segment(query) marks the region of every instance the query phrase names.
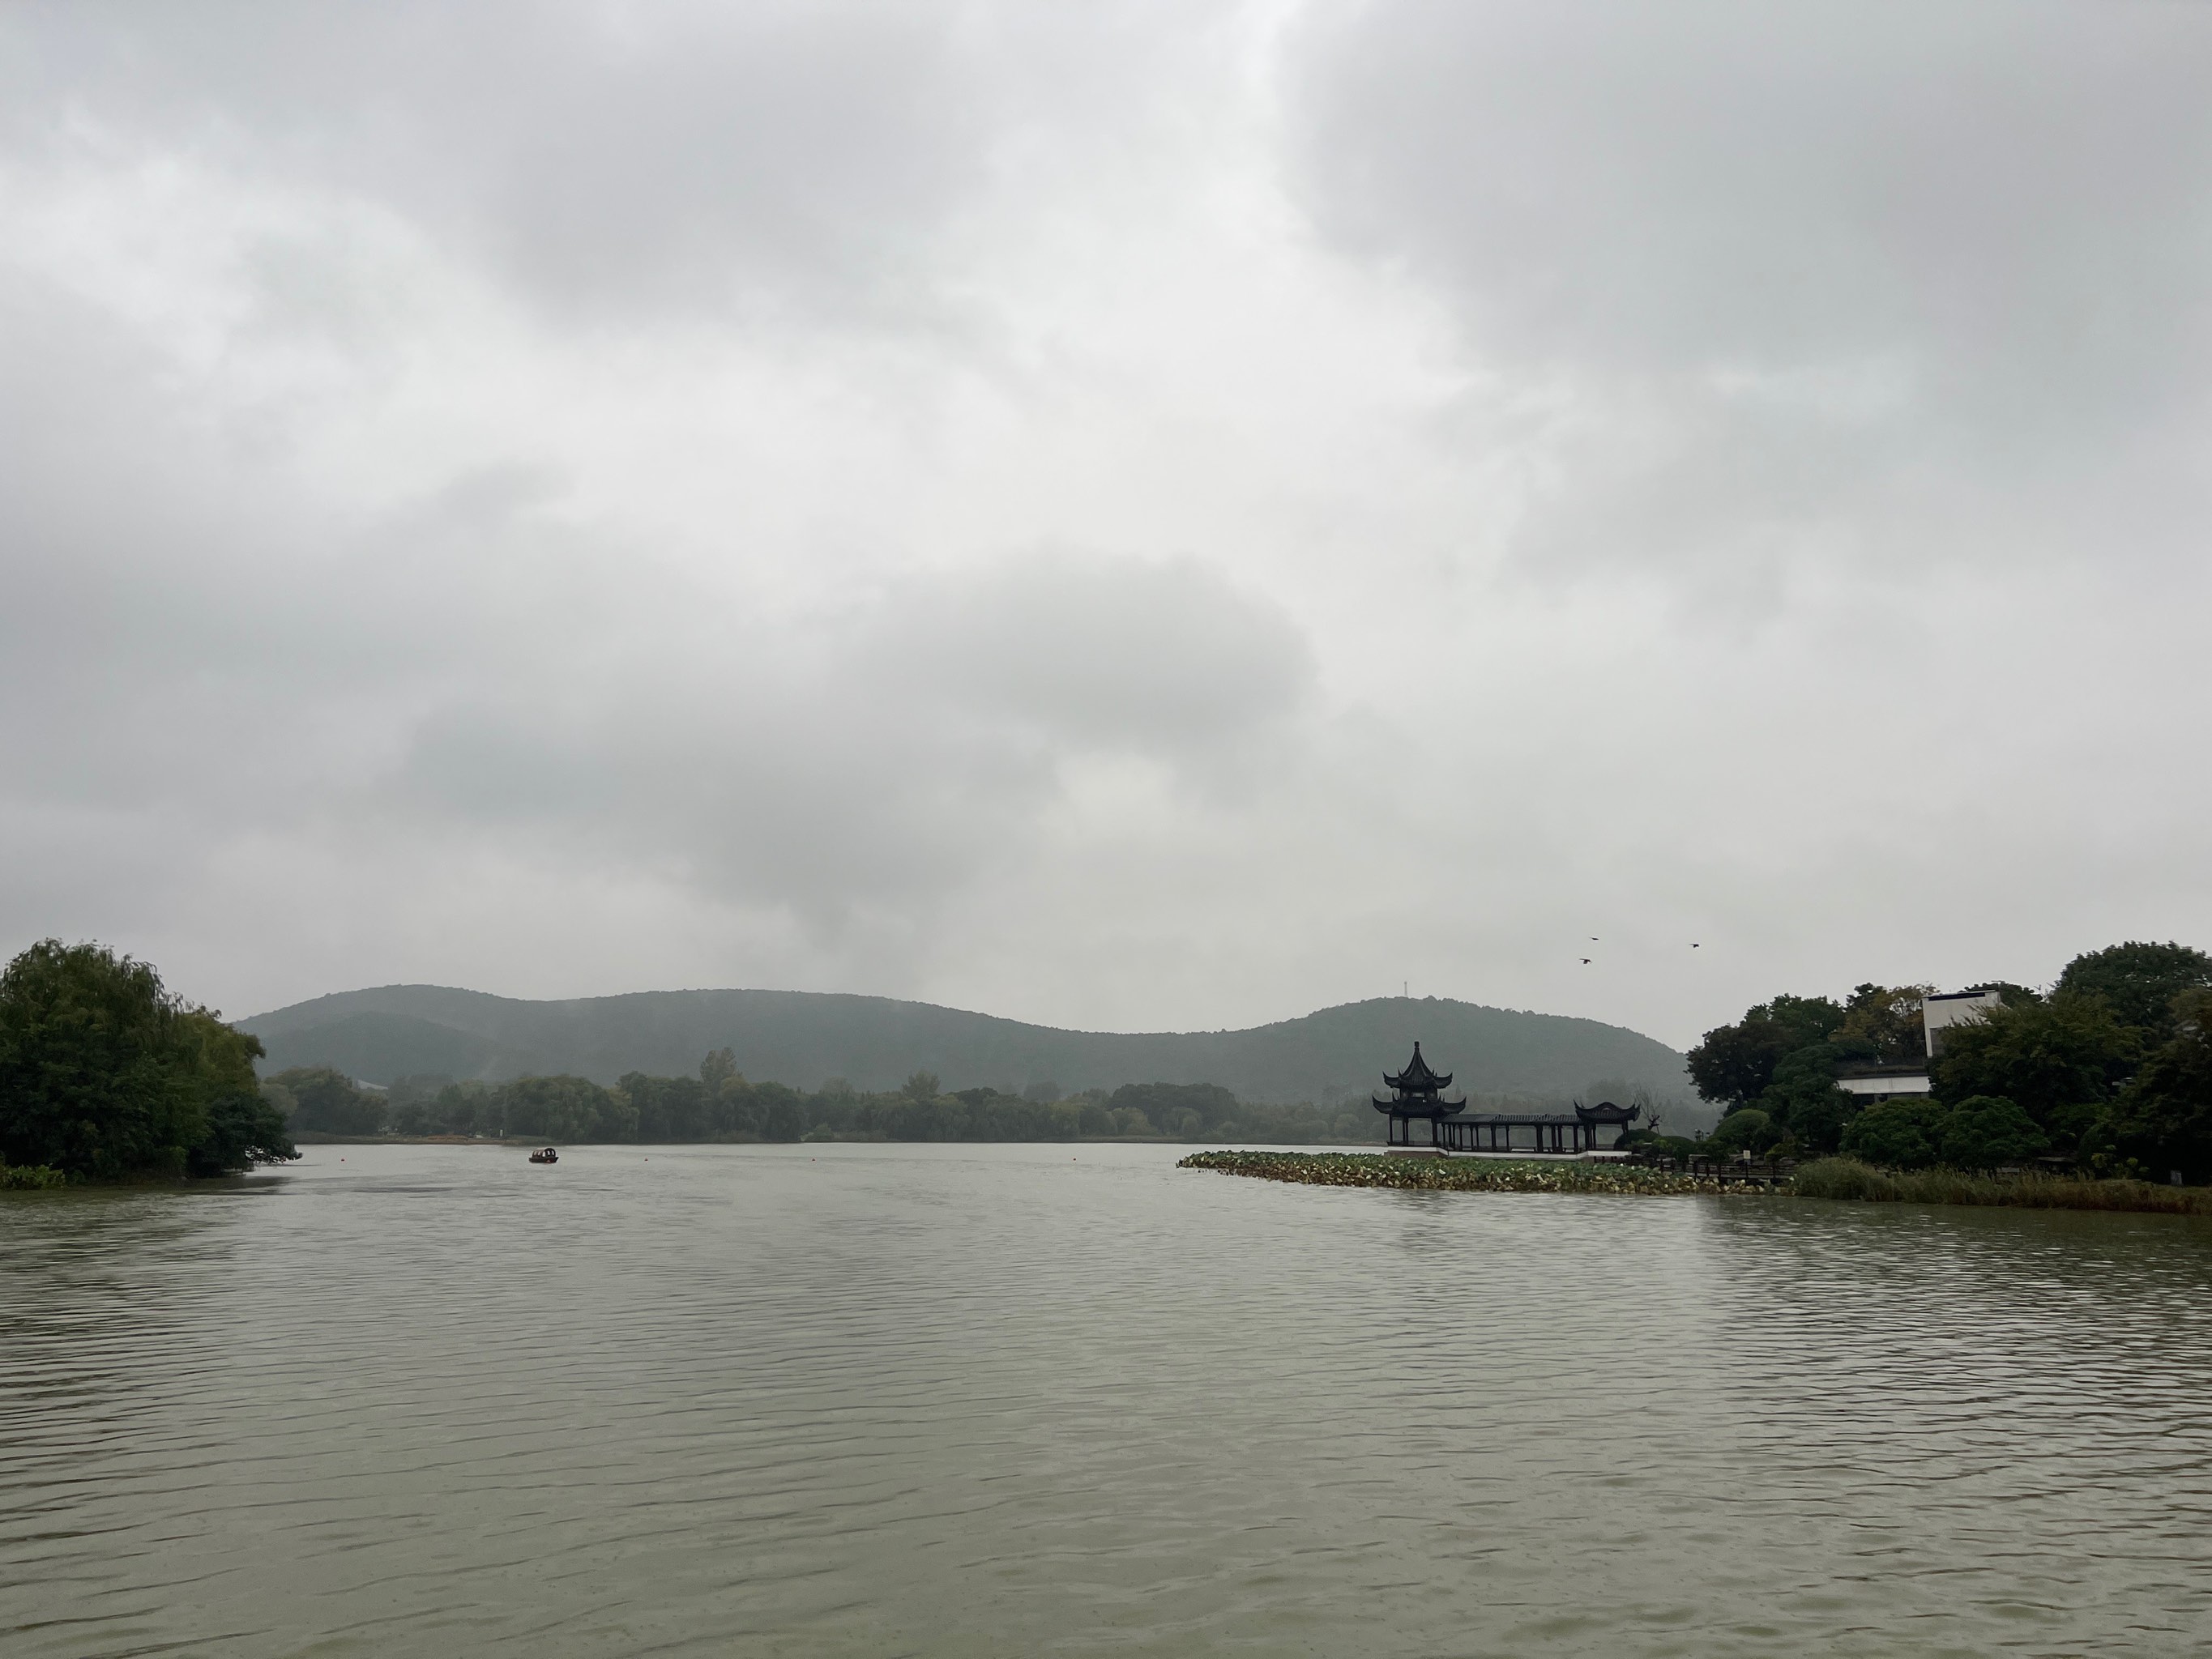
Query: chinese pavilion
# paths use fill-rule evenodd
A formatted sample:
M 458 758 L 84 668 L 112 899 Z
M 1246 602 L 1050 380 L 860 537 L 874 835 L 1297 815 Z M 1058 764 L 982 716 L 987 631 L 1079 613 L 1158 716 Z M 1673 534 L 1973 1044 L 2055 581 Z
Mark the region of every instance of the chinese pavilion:
M 1419 1042 L 1415 1042 L 1412 1058 L 1398 1074 L 1384 1074 L 1383 1082 L 1393 1092 L 1389 1101 L 1375 1097 L 1370 1103 L 1389 1117 L 1388 1143 L 1394 1147 L 1414 1146 L 1413 1122 L 1425 1120 L 1431 1127 L 1425 1144 L 1431 1147 L 1440 1144 L 1435 1134 L 1436 1121 L 1464 1113 L 1466 1100 L 1452 1103 L 1441 1099 L 1442 1091 L 1451 1085 L 1452 1074 L 1436 1074 L 1423 1058 Z
M 1519 1151 L 1559 1155 L 1600 1150 L 1600 1132 L 1612 1130 L 1607 1146 L 1613 1146 L 1641 1115 L 1641 1107 L 1624 1108 L 1607 1101 L 1589 1108 L 1577 1103 L 1572 1114 L 1468 1114 L 1464 1098 L 1454 1103 L 1440 1097 L 1452 1082 L 1452 1073 L 1437 1074 L 1425 1060 L 1417 1040 L 1412 1058 L 1399 1073 L 1382 1076 L 1391 1098 L 1373 1097 L 1371 1103 L 1389 1118 L 1388 1145 L 1393 1150 L 1431 1154 L 1451 1152 L 1504 1153 Z M 1516 1131 L 1526 1131 L 1529 1143 L 1516 1146 Z M 1414 1123 L 1425 1123 L 1425 1133 L 1417 1137 Z

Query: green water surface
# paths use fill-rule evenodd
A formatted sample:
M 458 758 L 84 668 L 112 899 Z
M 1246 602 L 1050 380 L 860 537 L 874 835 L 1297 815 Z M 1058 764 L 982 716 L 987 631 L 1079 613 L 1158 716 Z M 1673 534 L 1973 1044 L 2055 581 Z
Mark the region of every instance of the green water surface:
M 2212 1225 L 2174 1218 L 1701 1199 L 1325 1190 L 1175 1170 L 1166 1147 L 847 1146 L 572 1149 L 548 1170 L 506 1148 L 334 1146 L 224 1190 L 0 1194 L 0 1650 L 12 1659 L 137 1655 L 1646 1655 L 2190 1654 L 2212 1639 Z

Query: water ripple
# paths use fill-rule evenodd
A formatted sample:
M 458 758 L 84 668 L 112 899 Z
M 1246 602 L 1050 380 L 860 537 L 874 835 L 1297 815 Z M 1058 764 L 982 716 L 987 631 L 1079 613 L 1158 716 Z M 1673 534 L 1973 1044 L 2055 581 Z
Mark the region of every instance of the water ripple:
M 2182 1219 L 1723 1200 L 1316 1190 L 1178 1171 L 1147 1147 L 579 1149 L 550 1170 L 489 1148 L 352 1148 L 226 1192 L 26 1194 L 0 1201 L 0 1626 L 10 1656 L 410 1653 L 898 1655 L 1316 1653 L 1662 1656 L 2185 1653 L 2212 1629 L 2212 1228 Z

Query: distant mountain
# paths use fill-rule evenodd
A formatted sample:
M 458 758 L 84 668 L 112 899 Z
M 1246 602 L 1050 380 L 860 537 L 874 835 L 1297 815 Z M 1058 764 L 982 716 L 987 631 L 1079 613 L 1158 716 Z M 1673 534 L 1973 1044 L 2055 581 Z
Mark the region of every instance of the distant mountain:
M 728 1046 L 745 1076 L 811 1089 L 836 1076 L 864 1091 L 893 1088 L 916 1069 L 937 1073 L 946 1089 L 1054 1083 L 1065 1092 L 1149 1081 L 1217 1083 L 1255 1103 L 1334 1102 L 1371 1091 L 1407 1058 L 1417 1037 L 1435 1065 L 1476 1094 L 1556 1097 L 1642 1085 L 1661 1098 L 1688 1096 L 1682 1054 L 1640 1033 L 1587 1019 L 1498 1009 L 1442 999 L 1379 999 L 1323 1010 L 1299 1018 L 1239 1031 L 1125 1034 L 1063 1030 L 921 1003 L 848 994 L 749 990 L 657 992 L 558 1001 L 525 1001 L 445 987 L 397 986 L 333 994 L 237 1022 L 267 1046 L 266 1070 L 323 1063 L 378 1085 L 422 1072 L 494 1080 L 529 1074 L 578 1073 L 607 1084 L 630 1070 L 671 1076 L 693 1072 L 707 1051 Z

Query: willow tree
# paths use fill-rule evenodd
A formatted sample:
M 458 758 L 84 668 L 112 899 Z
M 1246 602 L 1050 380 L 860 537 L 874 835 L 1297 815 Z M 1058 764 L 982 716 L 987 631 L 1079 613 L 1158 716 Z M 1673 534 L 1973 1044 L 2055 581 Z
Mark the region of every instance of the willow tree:
M 68 945 L 51 939 L 27 949 L 0 972 L 0 1164 L 52 1168 L 78 1178 L 112 1180 L 137 1176 L 214 1176 L 299 1156 L 276 1110 L 262 1098 L 252 1064 L 264 1052 L 258 1041 L 167 991 L 154 967 L 92 944 Z

